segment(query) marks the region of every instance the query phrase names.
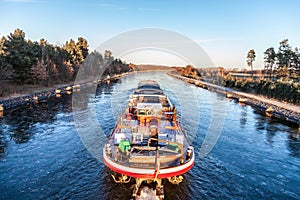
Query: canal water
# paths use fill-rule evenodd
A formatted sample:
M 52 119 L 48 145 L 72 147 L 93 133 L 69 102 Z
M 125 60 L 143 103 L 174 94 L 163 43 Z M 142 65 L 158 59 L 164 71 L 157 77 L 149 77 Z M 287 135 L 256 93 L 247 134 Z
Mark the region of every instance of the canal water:
M 101 161 L 101 156 L 91 148 L 86 136 L 93 131 L 93 123 L 98 124 L 101 129 L 100 138 L 91 140 L 101 148 L 113 128 L 117 118 L 124 109 L 129 96 L 137 86 L 139 81 L 145 79 L 156 79 L 178 109 L 180 122 L 196 151 L 196 161 L 194 167 L 184 175 L 184 181 L 178 185 L 173 185 L 165 181 L 165 199 L 294 199 L 300 199 L 300 135 L 298 126 L 267 117 L 247 105 L 242 105 L 219 94 L 190 85 L 169 76 L 162 72 L 149 72 L 128 75 L 115 83 L 107 83 L 99 85 L 95 94 L 90 94 L 86 105 L 79 109 L 72 108 L 72 95 L 64 95 L 59 98 L 54 97 L 48 100 L 6 111 L 0 119 L 0 199 L 131 199 L 133 181 L 128 184 L 115 184 L 110 175 L 110 171 Z M 92 108 L 96 115 L 96 121 L 91 120 L 86 116 Z

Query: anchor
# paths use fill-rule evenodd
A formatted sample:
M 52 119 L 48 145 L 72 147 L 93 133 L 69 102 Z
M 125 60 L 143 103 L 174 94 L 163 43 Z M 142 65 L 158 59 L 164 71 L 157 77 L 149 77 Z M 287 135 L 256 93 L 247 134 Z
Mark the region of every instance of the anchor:
M 170 177 L 168 178 L 169 182 L 171 182 L 173 184 L 177 184 L 177 185 L 182 182 L 183 178 L 181 175 L 180 176 L 176 176 Z
M 118 179 L 116 179 L 116 178 L 112 173 L 111 175 L 112 177 L 116 183 L 122 183 L 120 184 L 125 183 L 129 183 L 131 179 L 131 177 L 126 176 L 128 175 L 123 175 L 122 173 L 122 175 L 118 177 Z

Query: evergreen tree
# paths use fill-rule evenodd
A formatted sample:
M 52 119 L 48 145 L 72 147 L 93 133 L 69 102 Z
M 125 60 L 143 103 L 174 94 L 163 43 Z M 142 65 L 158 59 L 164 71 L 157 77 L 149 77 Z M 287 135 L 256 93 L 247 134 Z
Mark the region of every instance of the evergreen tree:
M 77 65 L 82 64 L 82 63 L 87 56 L 88 54 L 88 44 L 87 40 L 82 37 L 79 37 L 75 45 L 75 41 L 72 39 L 70 39 L 69 43 L 67 40 L 66 44 L 62 47 L 70 54 L 71 58 L 70 58 L 71 63 Z
M 82 37 L 79 37 L 76 44 L 76 61 L 80 63 L 80 64 L 84 61 L 88 54 L 88 44 L 87 40 Z
M 81 76 L 80 79 L 85 80 L 89 79 L 90 80 L 94 80 L 100 78 L 104 71 L 103 64 L 103 58 L 101 54 L 97 51 L 93 51 L 93 52 L 89 54 L 86 58 L 83 63 Z
M 3 56 L 5 52 L 4 45 L 4 44 L 6 40 L 7 39 L 3 36 L 0 40 L 0 56 Z
M 0 41 L 0 80 L 5 80 L 12 79 L 12 78 L 14 75 L 14 71 L 12 67 L 9 63 L 5 61 L 5 56 L 4 58 L 5 52 L 4 44 L 6 40 L 7 39 L 3 36 Z
M 247 57 L 247 63 L 249 67 L 250 65 L 251 69 L 251 77 L 253 80 L 253 61 L 254 61 L 256 56 L 255 53 L 254 49 L 252 49 L 248 52 Z
M 75 43 L 73 39 L 70 39 L 70 42 L 67 41 L 63 48 L 67 51 L 65 52 L 68 52 L 69 55 L 70 53 L 71 59 L 70 61 L 73 63 L 74 63 L 76 56 L 76 47 Z
M 288 39 L 284 39 L 284 40 L 280 42 L 279 50 L 277 54 L 278 60 L 278 67 L 281 68 L 285 66 L 289 69 L 291 67 L 292 55 L 292 49 L 290 45 L 288 43 Z
M 286 79 L 288 79 L 290 75 L 293 75 L 294 77 L 295 73 L 299 70 L 299 64 L 300 66 L 299 59 L 299 53 L 297 47 L 294 52 L 288 42 L 288 39 L 284 39 L 284 40 L 280 42 L 279 50 L 277 54 L 278 60 L 278 64 L 277 75 Z
M 10 63 L 12 67 L 15 72 L 16 77 L 22 84 L 28 77 L 28 72 L 32 66 L 36 64 L 37 60 L 36 44 L 35 44 L 31 42 L 27 42 L 25 39 L 25 34 L 21 29 L 17 29 L 13 32 L 15 33 L 10 33 L 7 40 L 4 43 L 5 55 L 4 53 L 5 61 L 5 62 Z
M 275 51 L 273 47 L 271 47 L 269 48 L 264 52 L 265 56 L 264 55 L 265 65 L 265 69 L 267 72 L 268 70 L 271 78 L 273 71 L 273 70 L 275 67 L 276 61 L 276 57 L 277 59 Z

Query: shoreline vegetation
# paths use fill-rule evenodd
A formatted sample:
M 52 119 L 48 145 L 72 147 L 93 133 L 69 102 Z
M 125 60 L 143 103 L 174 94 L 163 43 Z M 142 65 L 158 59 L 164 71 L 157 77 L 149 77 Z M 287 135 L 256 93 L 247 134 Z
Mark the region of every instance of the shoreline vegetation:
M 2 112 L 2 116 L 4 110 L 10 109 L 29 103 L 36 103 L 39 101 L 44 100 L 50 97 L 55 97 L 59 98 L 63 94 L 70 95 L 74 92 L 79 92 L 81 88 L 88 87 L 94 84 L 107 83 L 111 81 L 115 81 L 126 75 L 133 73 L 138 73 L 150 71 L 165 71 L 168 75 L 181 80 L 187 83 L 215 92 L 219 93 L 223 95 L 228 99 L 232 99 L 243 105 L 249 105 L 267 116 L 276 118 L 296 124 L 300 126 L 300 106 L 298 105 L 279 101 L 275 99 L 267 98 L 263 96 L 243 92 L 214 84 L 200 80 L 184 76 L 176 70 L 176 68 L 165 67 L 165 69 L 162 67 L 156 68 L 155 66 L 150 70 L 144 70 L 144 66 L 137 67 L 136 67 L 134 71 L 124 73 L 112 76 L 113 77 L 106 77 L 93 82 L 83 82 L 80 84 L 74 85 L 74 83 L 66 84 L 59 85 L 58 87 L 47 88 L 46 90 L 41 90 L 30 94 L 26 94 L 15 96 L 10 97 L 0 100 L 0 112 Z
M 74 92 L 80 92 L 80 88 L 88 87 L 92 85 L 93 84 L 99 84 L 104 82 L 108 82 L 117 80 L 121 77 L 127 74 L 128 73 L 124 73 L 122 74 L 116 75 L 112 77 L 108 77 L 100 79 L 96 81 L 91 81 L 74 84 L 74 82 L 71 83 L 58 85 L 54 87 L 49 87 L 45 89 L 40 89 L 28 94 L 21 94 L 13 96 L 8 97 L 0 100 L 0 112 L 18 107 L 28 103 L 37 103 L 40 101 L 45 100 L 51 97 L 55 97 L 60 98 L 62 94 L 70 95 Z M 1 117 L 1 112 L 0 115 Z
M 268 96 L 255 93 L 246 92 L 243 92 L 240 88 L 232 87 L 226 87 L 226 78 L 223 71 L 219 69 L 196 69 L 189 65 L 184 68 L 180 67 L 168 72 L 168 75 L 178 79 L 182 80 L 187 83 L 213 91 L 224 95 L 226 98 L 235 100 L 241 104 L 245 105 L 249 105 L 253 107 L 261 112 L 267 116 L 273 117 L 300 125 L 300 113 L 299 96 L 300 90 L 296 91 L 296 103 L 292 102 L 281 101 L 278 99 L 268 97 Z M 209 78 L 202 76 L 204 72 L 210 74 Z M 292 92 L 287 90 L 284 92 Z M 253 80 L 249 81 L 253 83 Z
M 202 68 L 198 69 L 189 65 L 184 68 L 180 67 L 175 68 L 178 73 L 183 76 L 189 78 L 196 80 L 200 80 L 209 83 L 228 88 L 234 89 L 238 91 L 260 96 L 263 96 L 270 99 L 275 99 L 279 101 L 300 105 L 300 84 L 299 80 L 290 80 L 284 81 L 281 79 L 276 79 L 272 80 L 264 77 L 264 70 L 256 70 L 256 78 L 248 78 L 251 76 L 247 72 L 243 72 L 229 71 L 221 67 L 217 68 Z
M 3 114 L 3 111 L 9 109 L 28 103 L 36 102 L 54 96 L 60 97 L 63 94 L 70 94 L 74 91 L 78 91 L 82 87 L 107 81 L 112 81 L 120 78 L 128 73 L 133 73 L 151 71 L 160 71 L 173 70 L 166 73 L 169 75 L 200 87 L 218 92 L 224 94 L 228 98 L 235 99 L 241 103 L 248 104 L 265 113 L 266 115 L 271 116 L 295 123 L 300 125 L 300 52 L 298 48 L 292 49 L 287 39 L 280 42 L 279 50 L 276 53 L 273 47 L 269 48 L 264 52 L 265 66 L 264 70 L 253 71 L 252 66 L 256 56 L 254 49 L 251 49 L 246 56 L 247 60 L 247 64 L 251 67 L 251 73 L 247 70 L 241 71 L 228 71 L 221 67 L 213 68 L 196 68 L 190 65 L 183 67 L 173 67 L 153 65 L 142 65 L 128 64 L 120 59 L 112 57 L 112 52 L 105 49 L 103 55 L 97 51 L 89 52 L 88 44 L 87 40 L 82 37 L 78 37 L 77 41 L 71 39 L 61 46 L 50 44 L 43 37 L 39 42 L 25 39 L 25 34 L 22 29 L 17 29 L 6 37 L 3 36 L 0 41 L 0 118 Z M 77 74 L 80 69 L 86 77 L 82 77 L 80 84 L 74 85 Z M 95 81 L 85 81 L 91 79 Z
M 293 104 L 281 102 L 277 100 L 267 98 L 257 95 L 243 92 L 220 86 L 193 78 L 188 77 L 184 76 L 176 70 L 172 70 L 168 67 L 161 67 L 157 68 L 153 66 L 150 71 L 166 71 L 167 74 L 173 77 L 184 81 L 190 84 L 222 94 L 227 98 L 235 100 L 241 104 L 249 105 L 260 111 L 266 115 L 266 116 L 273 117 L 300 125 L 300 106 Z M 4 110 L 10 109 L 29 103 L 34 103 L 55 96 L 59 98 L 62 94 L 72 94 L 72 92 L 76 92 L 80 91 L 80 88 L 89 86 L 91 84 L 97 84 L 105 82 L 114 81 L 131 73 L 146 72 L 150 70 L 145 70 L 145 66 L 135 66 L 135 70 L 133 71 L 120 74 L 110 77 L 102 78 L 95 82 L 84 82 L 80 84 L 74 85 L 74 83 L 64 84 L 54 87 L 50 87 L 43 90 L 42 89 L 29 94 L 22 94 L 10 97 L 0 100 L 0 112 L 2 112 L 2 116 Z
M 77 76 L 79 70 L 83 72 L 82 74 L 93 76 L 98 73 L 104 77 L 108 75 L 112 76 L 116 74 L 119 74 L 130 71 L 130 65 L 119 59 L 113 57 L 112 52 L 108 50 L 104 50 L 103 54 L 97 51 L 90 52 L 88 42 L 85 38 L 79 37 L 75 40 L 71 39 L 62 45 L 54 45 L 49 43 L 46 39 L 42 38 L 38 41 L 32 41 L 29 39 L 25 38 L 25 32 L 20 29 L 15 29 L 14 32 L 0 38 L 0 99 L 10 96 L 28 92 L 31 93 L 42 88 L 50 88 L 55 86 L 74 82 Z M 93 77 L 100 80 L 103 77 Z
M 33 86 L 34 85 L 23 86 L 22 87 L 23 90 L 0 98 L 0 112 L 18 107 L 28 103 L 36 103 L 51 97 L 60 97 L 64 94 L 70 95 L 74 92 L 79 92 L 81 88 L 88 87 L 93 84 L 108 83 L 111 81 L 116 81 L 122 77 L 128 74 L 133 73 L 137 73 L 151 71 L 166 71 L 171 68 L 165 66 L 143 65 L 137 65 L 129 64 L 130 68 L 125 72 L 114 74 L 111 76 L 108 74 L 95 81 L 71 81 L 68 83 L 58 84 L 46 87 L 41 85 L 37 85 Z M 1 112 L 0 115 L 1 118 Z

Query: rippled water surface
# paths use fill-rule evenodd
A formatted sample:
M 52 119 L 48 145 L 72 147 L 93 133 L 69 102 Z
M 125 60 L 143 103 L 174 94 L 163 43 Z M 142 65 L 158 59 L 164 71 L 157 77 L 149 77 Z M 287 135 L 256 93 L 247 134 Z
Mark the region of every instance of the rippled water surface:
M 176 105 L 180 115 L 179 119 L 183 128 L 188 134 L 190 139 L 198 154 L 195 164 L 191 171 L 184 175 L 184 181 L 178 186 L 172 185 L 165 181 L 165 199 L 300 199 L 300 134 L 297 126 L 266 117 L 249 106 L 241 105 L 216 93 L 192 86 L 159 72 L 133 74 L 123 78 L 118 83 L 103 84 L 98 87 L 96 94 L 91 94 L 88 98 L 88 104 L 80 110 L 72 111 L 72 96 L 68 95 L 6 111 L 4 116 L 0 118 L 0 199 L 130 199 L 133 181 L 129 184 L 115 184 L 110 175 L 110 171 L 103 164 L 97 152 L 93 154 L 85 146 L 87 141 L 82 141 L 76 131 L 83 127 L 87 135 L 93 132 L 92 127 L 85 125 L 95 123 L 100 125 L 101 129 L 99 140 L 92 141 L 101 147 L 110 133 L 117 118 L 123 110 L 130 95 L 141 79 L 154 79 L 158 81 L 165 92 Z M 220 137 L 211 152 L 206 157 L 201 157 L 200 148 L 208 132 L 215 127 L 219 129 Z M 93 122 L 85 116 L 91 108 L 95 111 L 97 120 Z M 78 116 L 79 121 L 74 122 L 74 116 Z

